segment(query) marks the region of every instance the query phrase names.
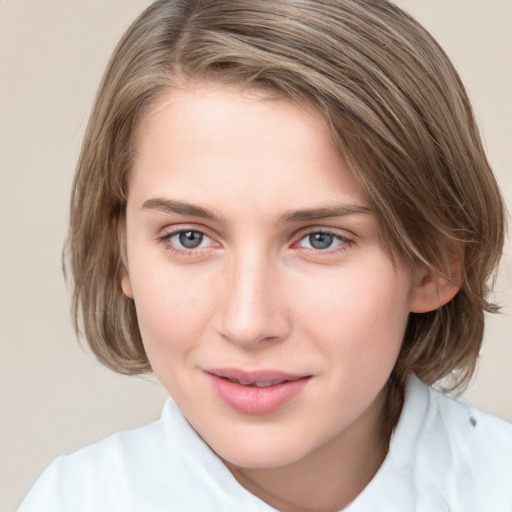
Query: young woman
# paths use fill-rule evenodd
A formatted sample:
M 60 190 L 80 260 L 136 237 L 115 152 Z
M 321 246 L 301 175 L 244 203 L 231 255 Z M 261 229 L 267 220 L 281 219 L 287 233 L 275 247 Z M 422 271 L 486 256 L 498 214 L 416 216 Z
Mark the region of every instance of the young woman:
M 496 310 L 487 300 L 488 282 L 500 259 L 504 235 L 504 209 L 497 185 L 487 162 L 464 88 L 445 54 L 422 27 L 393 4 L 382 0 L 168 0 L 155 2 L 134 23 L 119 44 L 106 71 L 87 130 L 74 184 L 68 254 L 74 285 L 74 314 L 98 360 L 116 371 L 131 374 L 153 371 L 171 395 L 159 422 L 111 437 L 53 462 L 32 489 L 19 510 L 213 510 L 368 511 L 511 510 L 512 494 L 506 479 L 512 475 L 512 426 L 446 397 L 428 387 L 446 376 L 459 388 L 471 377 L 481 344 L 485 311 Z

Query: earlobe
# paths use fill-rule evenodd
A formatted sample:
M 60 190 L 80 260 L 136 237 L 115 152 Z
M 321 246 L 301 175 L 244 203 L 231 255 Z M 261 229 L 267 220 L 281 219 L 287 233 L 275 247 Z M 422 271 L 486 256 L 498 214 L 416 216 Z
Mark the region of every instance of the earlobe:
M 121 271 L 120 274 L 120 281 L 121 287 L 123 292 L 126 297 L 133 300 L 133 298 L 134 298 L 130 280 L 128 273 L 125 267 L 123 266 Z
M 425 267 L 417 273 L 410 301 L 410 312 L 417 313 L 425 313 L 438 309 L 452 300 L 458 292 L 460 288 L 459 270 L 452 267 L 450 278 Z

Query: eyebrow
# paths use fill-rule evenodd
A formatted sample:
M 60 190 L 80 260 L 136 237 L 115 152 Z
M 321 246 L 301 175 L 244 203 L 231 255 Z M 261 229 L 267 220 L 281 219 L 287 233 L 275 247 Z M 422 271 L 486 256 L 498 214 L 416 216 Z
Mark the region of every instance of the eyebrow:
M 373 214 L 376 212 L 367 206 L 361 205 L 342 204 L 308 209 L 294 210 L 290 210 L 282 214 L 279 218 L 279 223 L 286 223 L 315 221 L 330 218 L 343 217 L 356 214 Z M 180 215 L 196 217 L 220 223 L 222 219 L 220 216 L 205 208 L 186 202 L 164 198 L 152 198 L 144 202 L 141 209 L 148 209 L 162 211 L 166 213 L 174 213 Z
M 166 213 L 173 213 L 186 216 L 196 217 L 216 222 L 220 222 L 221 218 L 213 212 L 202 207 L 178 200 L 173 200 L 165 198 L 153 198 L 145 201 L 143 204 L 141 209 L 149 209 L 162 211 Z
M 280 222 L 300 222 L 313 221 L 331 218 L 342 217 L 357 214 L 367 214 L 371 215 L 375 213 L 374 209 L 361 205 L 341 204 L 343 205 L 336 205 L 309 209 L 297 210 L 292 210 L 284 213 L 280 218 Z

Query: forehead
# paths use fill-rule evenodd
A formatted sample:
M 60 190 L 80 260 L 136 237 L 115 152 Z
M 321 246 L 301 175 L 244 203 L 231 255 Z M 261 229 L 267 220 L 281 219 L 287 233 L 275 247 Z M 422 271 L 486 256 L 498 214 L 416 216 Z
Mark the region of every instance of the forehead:
M 268 133 L 280 132 L 281 124 L 271 127 L 262 125 L 262 119 L 271 115 L 276 118 L 293 117 L 301 122 L 296 123 L 296 133 L 307 125 L 312 126 L 327 139 L 332 139 L 332 133 L 316 107 L 306 99 L 296 101 L 286 97 L 280 92 L 258 86 L 244 86 L 237 84 L 223 84 L 212 81 L 190 81 L 178 86 L 169 88 L 157 98 L 143 114 L 135 132 L 135 145 L 138 149 L 149 131 L 159 124 L 161 128 L 171 112 L 175 122 L 174 128 L 179 132 L 189 129 L 195 130 L 196 136 L 201 136 L 209 128 L 224 123 L 224 129 L 228 125 L 236 125 L 238 115 L 245 114 L 251 117 L 245 125 L 246 130 L 263 128 Z M 310 135 L 303 131 L 302 136 Z M 169 122 L 167 127 L 172 129 Z
M 206 201 L 212 203 L 225 202 L 227 198 L 246 199 L 248 203 L 278 203 L 283 205 L 299 201 L 318 203 L 362 201 L 361 191 L 343 156 L 333 141 L 326 123 L 312 108 L 300 106 L 291 101 L 261 90 L 242 90 L 232 87 L 212 85 L 171 90 L 157 102 L 144 118 L 137 131 L 135 143 L 136 155 L 129 183 L 129 195 L 157 196 L 167 193 L 176 198 Z

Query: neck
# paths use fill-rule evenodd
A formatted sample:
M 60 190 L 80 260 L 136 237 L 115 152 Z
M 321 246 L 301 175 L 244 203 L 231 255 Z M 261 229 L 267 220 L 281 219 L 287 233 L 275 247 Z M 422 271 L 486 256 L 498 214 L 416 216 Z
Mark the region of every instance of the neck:
M 341 510 L 356 498 L 376 474 L 386 455 L 392 428 L 383 429 L 384 409 L 386 402 L 386 391 L 383 391 L 364 413 L 351 425 L 340 434 L 306 457 L 286 466 L 271 468 L 243 468 L 225 463 L 239 483 L 268 504 L 281 511 L 308 512 L 323 512 Z

